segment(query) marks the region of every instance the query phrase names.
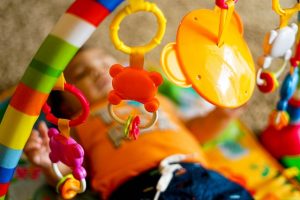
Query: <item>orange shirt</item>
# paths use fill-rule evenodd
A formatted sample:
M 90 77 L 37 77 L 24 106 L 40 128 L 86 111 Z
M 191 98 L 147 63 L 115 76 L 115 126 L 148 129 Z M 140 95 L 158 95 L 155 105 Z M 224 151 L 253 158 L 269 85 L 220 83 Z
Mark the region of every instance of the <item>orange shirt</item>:
M 160 105 L 158 122 L 152 128 L 141 131 L 139 138 L 135 141 L 123 140 L 123 127 L 112 121 L 107 110 L 107 103 L 103 102 L 93 109 L 91 116 L 84 124 L 76 128 L 77 135 L 84 149 L 89 165 L 88 173 L 91 179 L 92 187 L 101 194 L 104 199 L 107 199 L 113 190 L 129 179 L 145 171 L 158 166 L 162 159 L 170 155 L 179 153 L 188 154 L 196 153 L 196 157 L 193 158 L 193 162 L 205 163 L 203 154 L 197 141 L 186 129 L 180 120 L 177 119 L 173 108 L 166 98 L 159 97 Z M 139 110 L 139 107 L 135 104 L 127 103 L 114 108 L 117 114 L 127 116 L 133 111 L 129 109 L 133 107 Z

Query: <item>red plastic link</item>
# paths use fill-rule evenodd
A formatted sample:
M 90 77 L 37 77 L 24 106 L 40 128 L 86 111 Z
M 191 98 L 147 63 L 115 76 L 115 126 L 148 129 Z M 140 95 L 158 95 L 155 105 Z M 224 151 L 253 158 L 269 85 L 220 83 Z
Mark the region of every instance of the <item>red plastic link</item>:
M 82 111 L 80 115 L 76 118 L 72 120 L 70 120 L 69 125 L 71 127 L 76 126 L 84 122 L 88 116 L 89 114 L 89 104 L 85 97 L 81 92 L 81 91 L 71 84 L 65 83 L 64 86 L 64 90 L 69 92 L 72 94 L 79 100 L 82 107 Z M 45 103 L 42 109 L 46 116 L 46 119 L 50 122 L 56 125 L 58 125 L 58 118 L 54 116 L 51 112 L 51 107 L 46 103 Z
M 264 84 L 260 85 L 258 85 L 259 90 L 264 93 L 268 93 L 274 91 L 276 87 L 277 86 L 275 77 L 274 76 L 273 77 L 271 73 L 267 72 L 262 72 L 260 76 L 260 78 L 264 80 L 265 82 Z
M 295 56 L 290 59 L 290 62 L 293 67 L 298 67 L 298 66 L 300 62 L 300 41 L 297 45 L 295 53 Z
M 228 5 L 227 5 L 225 0 L 216 0 L 216 5 L 222 9 L 228 9 Z M 235 2 L 236 4 L 238 0 L 235 0 Z

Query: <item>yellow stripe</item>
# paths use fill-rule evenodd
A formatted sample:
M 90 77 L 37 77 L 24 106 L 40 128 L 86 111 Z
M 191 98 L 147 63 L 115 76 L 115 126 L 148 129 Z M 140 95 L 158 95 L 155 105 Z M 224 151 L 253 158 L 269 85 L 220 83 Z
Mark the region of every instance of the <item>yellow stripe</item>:
M 0 125 L 0 143 L 5 146 L 14 149 L 18 150 L 22 150 L 31 132 L 33 126 L 38 117 L 39 116 L 33 116 L 27 115 L 16 110 L 11 106 L 9 105 L 6 112 Z

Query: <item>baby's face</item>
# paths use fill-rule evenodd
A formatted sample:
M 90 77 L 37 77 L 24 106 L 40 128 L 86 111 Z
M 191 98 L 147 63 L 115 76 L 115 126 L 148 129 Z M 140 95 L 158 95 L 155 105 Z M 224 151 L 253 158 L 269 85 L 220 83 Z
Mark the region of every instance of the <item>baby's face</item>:
M 100 99 L 104 98 L 107 94 L 111 87 L 111 79 L 109 74 L 109 70 L 110 66 L 116 63 L 116 60 L 111 56 L 105 53 L 99 49 L 93 48 L 89 49 L 83 50 L 78 53 L 70 63 L 64 73 L 66 78 L 67 82 L 71 83 L 75 85 L 82 91 L 91 104 Z

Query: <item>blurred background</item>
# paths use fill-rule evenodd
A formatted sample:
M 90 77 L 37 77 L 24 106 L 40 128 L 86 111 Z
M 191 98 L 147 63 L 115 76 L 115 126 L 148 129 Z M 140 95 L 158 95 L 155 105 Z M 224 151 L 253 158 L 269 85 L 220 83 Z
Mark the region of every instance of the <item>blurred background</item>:
M 49 1 L 33 0 L 0 0 L 0 7 L 0 92 L 18 83 L 32 58 L 43 41 L 61 16 L 74 0 L 53 0 Z M 271 0 L 239 0 L 236 6 L 236 10 L 240 15 L 244 23 L 244 34 L 255 61 L 262 53 L 262 44 L 265 34 L 269 31 L 278 27 L 279 23 L 279 17 L 272 9 Z M 165 36 L 161 45 L 145 56 L 146 60 L 154 65 L 159 66 L 159 61 L 160 53 L 165 44 L 175 41 L 176 31 L 181 19 L 191 10 L 200 9 L 212 9 L 214 6 L 214 0 L 151 0 L 157 4 L 164 13 L 167 19 L 167 26 Z M 155 17 L 148 13 L 137 13 L 137 14 L 127 17 L 121 25 L 120 36 L 126 43 L 132 45 L 143 44 L 152 38 L 156 31 L 156 22 Z M 274 94 L 263 95 L 255 87 L 255 92 L 248 104 L 246 110 L 242 116 L 242 120 L 246 125 L 257 133 L 267 124 L 269 112 L 273 109 L 278 98 L 278 89 Z M 114 14 L 111 14 L 100 26 L 87 43 L 87 45 L 100 47 L 111 53 L 115 56 L 122 62 L 128 60 L 128 56 L 116 50 L 113 46 L 109 38 L 109 26 Z M 281 0 L 282 7 L 292 7 L 296 2 L 296 0 Z M 291 20 L 296 22 L 296 16 Z

